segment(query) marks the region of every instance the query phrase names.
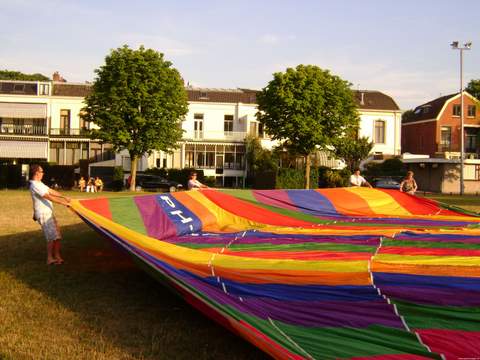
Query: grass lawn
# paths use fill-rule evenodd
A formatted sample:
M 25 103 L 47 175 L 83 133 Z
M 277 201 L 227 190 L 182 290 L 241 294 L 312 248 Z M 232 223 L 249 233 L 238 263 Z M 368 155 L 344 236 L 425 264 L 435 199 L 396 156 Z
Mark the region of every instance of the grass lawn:
M 46 244 L 38 224 L 32 220 L 32 205 L 28 191 L 1 190 L 0 195 L 1 208 L 0 225 L 0 359 L 193 359 L 263 359 L 267 356 L 245 341 L 229 332 L 194 309 L 135 266 L 128 257 L 118 252 L 66 208 L 57 206 L 56 213 L 64 235 L 63 253 L 66 263 L 61 266 L 46 266 Z M 95 194 L 70 192 L 71 198 L 99 196 Z M 125 193 L 106 193 L 105 196 L 124 196 Z

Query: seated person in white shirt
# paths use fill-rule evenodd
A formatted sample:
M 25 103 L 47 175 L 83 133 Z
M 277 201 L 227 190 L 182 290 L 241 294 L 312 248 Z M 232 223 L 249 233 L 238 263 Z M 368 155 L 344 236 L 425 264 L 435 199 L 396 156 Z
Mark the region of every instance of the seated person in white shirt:
M 354 174 L 351 175 L 350 180 L 350 185 L 354 187 L 358 187 L 365 186 L 371 188 L 373 187 L 367 182 L 365 178 L 360 175 L 360 168 L 359 170 L 358 168 L 354 170 Z
M 192 172 L 190 175 L 190 178 L 188 182 L 188 190 L 197 190 L 201 188 L 207 188 L 209 187 L 203 184 L 199 181 L 197 179 L 197 174 L 196 172 Z

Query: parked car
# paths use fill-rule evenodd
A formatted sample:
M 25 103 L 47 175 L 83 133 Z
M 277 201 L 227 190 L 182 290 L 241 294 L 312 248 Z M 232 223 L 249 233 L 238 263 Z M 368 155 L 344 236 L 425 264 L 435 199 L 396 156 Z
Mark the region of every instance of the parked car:
M 374 186 L 375 188 L 392 189 L 400 189 L 400 182 L 394 179 L 379 179 L 374 182 Z
M 147 174 L 137 174 L 136 179 L 136 185 L 142 189 L 147 190 L 165 190 L 170 192 L 174 192 L 183 188 L 183 185 L 175 181 L 169 180 L 159 176 Z

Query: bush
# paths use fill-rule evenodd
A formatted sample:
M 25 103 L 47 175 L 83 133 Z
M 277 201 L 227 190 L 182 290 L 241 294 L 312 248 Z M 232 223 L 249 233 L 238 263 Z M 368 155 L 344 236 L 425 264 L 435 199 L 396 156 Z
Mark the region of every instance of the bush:
M 345 187 L 349 185 L 350 171 L 346 168 L 342 170 L 337 170 L 331 169 L 327 167 L 321 167 L 318 169 L 319 177 L 319 182 L 318 184 L 320 188 L 328 188 Z
M 121 191 L 124 187 L 124 171 L 122 166 L 117 166 L 113 168 L 113 180 L 111 184 L 112 190 L 117 191 Z
M 397 158 L 391 158 L 393 159 L 388 159 L 381 163 L 374 163 L 372 162 L 366 165 L 365 171 L 365 175 L 369 178 L 382 177 L 388 176 L 389 177 L 401 177 L 405 176 L 406 172 L 403 162 Z
M 144 171 L 145 174 L 149 174 L 162 177 L 163 178 L 168 178 L 168 170 L 165 168 L 150 168 Z

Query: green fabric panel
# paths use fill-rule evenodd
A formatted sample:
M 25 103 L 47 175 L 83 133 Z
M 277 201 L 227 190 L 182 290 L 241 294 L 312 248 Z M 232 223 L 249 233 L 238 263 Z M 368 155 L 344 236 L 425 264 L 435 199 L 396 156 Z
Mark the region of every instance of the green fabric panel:
M 395 303 L 400 314 L 404 316 L 408 325 L 412 328 L 427 329 L 445 329 L 471 331 L 480 331 L 480 307 L 461 307 L 447 306 L 443 307 L 439 306 L 416 304 L 393 299 L 392 302 Z
M 412 354 L 421 355 L 431 358 L 440 359 L 440 357 L 428 352 L 426 348 L 419 343 L 415 335 L 404 330 L 397 329 L 380 326 L 371 326 L 367 328 L 310 328 L 290 325 L 274 320 L 275 327 L 268 321 L 236 312 L 235 310 L 228 309 L 239 317 L 264 333 L 294 353 L 305 356 L 307 355 L 303 352 L 282 334 L 285 334 L 307 353 L 317 359 L 333 359 L 392 354 Z
M 403 246 L 407 247 L 430 248 L 449 248 L 470 249 L 480 249 L 480 244 L 457 243 L 449 242 L 441 242 L 419 241 L 412 241 L 394 240 L 388 239 L 382 241 L 382 246 L 397 246 L 401 247 Z
M 376 247 L 361 245 L 338 244 L 326 243 L 314 243 L 284 244 L 278 245 L 267 243 L 262 243 L 260 244 L 233 244 L 228 247 L 229 250 L 236 251 L 293 251 L 312 250 L 348 252 L 367 252 L 372 254 L 376 251 Z M 182 243 L 181 246 L 200 249 L 203 248 L 213 248 L 218 247 L 221 245 L 215 244 Z
M 134 197 L 126 197 L 122 198 L 117 198 L 109 199 L 110 207 L 111 212 L 113 221 L 129 228 L 133 230 L 142 234 L 147 235 L 147 232 L 144 225 L 143 220 L 137 207 L 134 201 Z

